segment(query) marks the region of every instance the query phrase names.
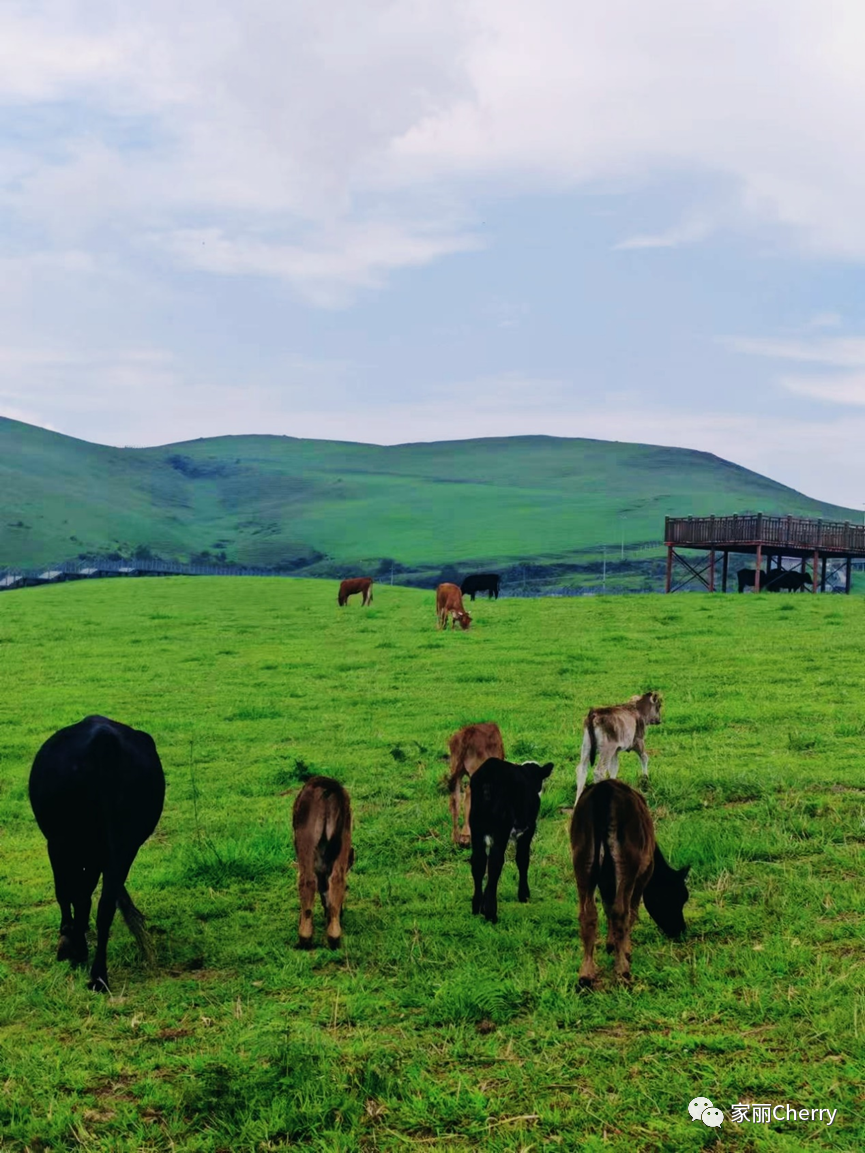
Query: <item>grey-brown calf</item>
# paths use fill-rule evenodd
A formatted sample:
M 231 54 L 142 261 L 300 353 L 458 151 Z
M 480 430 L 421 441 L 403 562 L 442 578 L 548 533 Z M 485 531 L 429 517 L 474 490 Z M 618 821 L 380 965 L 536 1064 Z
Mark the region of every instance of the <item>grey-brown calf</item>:
M 471 844 L 470 814 L 471 808 L 471 791 L 469 787 L 461 794 L 462 777 L 470 778 L 488 758 L 506 759 L 501 732 L 497 724 L 488 722 L 464 727 L 452 735 L 448 742 L 449 760 L 448 788 L 450 795 L 450 810 L 452 818 L 452 841 L 466 847 Z M 464 796 L 464 814 L 462 833 L 458 832 L 459 814 Z
M 633 696 L 624 704 L 591 709 L 585 718 L 581 754 L 576 773 L 577 790 L 575 804 L 579 801 L 585 786 L 589 765 L 594 766 L 597 757 L 599 762 L 594 774 L 594 781 L 618 777 L 618 756 L 621 751 L 635 751 L 641 760 L 641 786 L 645 787 L 648 781 L 648 757 L 645 750 L 644 737 L 646 726 L 660 724 L 662 699 L 656 691 Z
M 352 815 L 349 795 L 339 782 L 329 777 L 316 776 L 307 781 L 294 803 L 292 819 L 297 860 L 300 912 L 298 948 L 311 948 L 313 941 L 313 908 L 317 889 L 325 913 L 327 943 L 332 948 L 340 947 L 342 932 L 340 920 L 344 901 L 347 874 L 354 861 L 352 842 Z

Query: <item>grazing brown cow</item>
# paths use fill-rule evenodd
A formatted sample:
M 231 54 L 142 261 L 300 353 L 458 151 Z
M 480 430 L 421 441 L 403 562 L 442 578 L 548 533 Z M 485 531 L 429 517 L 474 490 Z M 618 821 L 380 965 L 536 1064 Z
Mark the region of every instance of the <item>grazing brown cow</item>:
M 327 922 L 327 943 L 332 948 L 338 948 L 342 940 L 340 919 L 344 898 L 347 874 L 354 862 L 351 834 L 352 818 L 349 794 L 336 780 L 323 776 L 314 776 L 307 781 L 296 800 L 293 809 L 293 827 L 299 877 L 300 913 L 298 948 L 312 948 L 313 928 L 313 909 L 317 887 Z
M 344 579 L 340 584 L 338 596 L 338 605 L 342 607 L 346 605 L 350 596 L 358 593 L 362 593 L 362 605 L 366 606 L 372 602 L 373 597 L 372 592 L 373 578 L 364 577 Z
M 637 917 L 641 897 L 651 918 L 668 937 L 678 939 L 685 931 L 683 909 L 688 897 L 686 881 L 690 866 L 677 871 L 668 864 L 656 842 L 652 818 L 642 796 L 623 782 L 605 780 L 588 787 L 574 810 L 570 828 L 571 853 L 579 897 L 579 923 L 584 955 L 579 975 L 580 986 L 591 988 L 598 972 L 594 957 L 598 925 L 598 914 L 594 895 L 596 888 L 600 889 L 608 924 L 607 951 L 615 954 L 615 972 L 622 979 L 629 980 L 631 955 L 630 934 Z
M 452 630 L 458 622 L 463 630 L 467 630 L 471 622 L 471 616 L 464 610 L 460 588 L 456 585 L 451 583 L 443 583 L 438 586 L 436 596 L 437 629 L 447 628 L 448 618 L 452 618 Z
M 465 846 L 471 845 L 470 813 L 471 809 L 471 789 L 466 787 L 464 797 L 464 815 L 462 832 L 458 834 L 458 824 L 461 805 L 461 783 L 463 777 L 470 777 L 489 758 L 506 759 L 501 733 L 497 723 L 487 722 L 464 727 L 451 736 L 448 742 L 450 765 L 448 779 L 453 842 Z
M 600 751 L 600 760 L 593 779 L 597 781 L 610 777 L 616 779 L 618 771 L 618 755 L 620 751 L 635 751 L 641 760 L 641 787 L 646 787 L 648 780 L 648 757 L 645 750 L 644 737 L 646 726 L 661 724 L 661 696 L 656 691 L 632 696 L 626 704 L 591 709 L 585 718 L 580 762 L 577 767 L 577 790 L 575 804 L 579 801 L 585 786 L 589 764 L 595 765 L 596 756 Z

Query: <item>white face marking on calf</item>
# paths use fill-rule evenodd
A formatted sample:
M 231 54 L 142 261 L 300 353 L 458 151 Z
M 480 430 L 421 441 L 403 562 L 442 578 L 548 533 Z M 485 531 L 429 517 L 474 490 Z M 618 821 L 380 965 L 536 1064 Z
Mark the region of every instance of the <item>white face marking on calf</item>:
M 492 846 L 492 837 L 489 835 L 485 835 L 484 839 L 485 845 L 488 851 Z

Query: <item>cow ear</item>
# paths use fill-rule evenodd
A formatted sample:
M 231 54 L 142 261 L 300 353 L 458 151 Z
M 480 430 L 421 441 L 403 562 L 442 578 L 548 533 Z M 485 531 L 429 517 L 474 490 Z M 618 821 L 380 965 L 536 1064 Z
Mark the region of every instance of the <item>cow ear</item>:
M 545 779 L 550 776 L 552 772 L 554 767 L 553 763 L 548 763 L 541 767 L 541 780 Z

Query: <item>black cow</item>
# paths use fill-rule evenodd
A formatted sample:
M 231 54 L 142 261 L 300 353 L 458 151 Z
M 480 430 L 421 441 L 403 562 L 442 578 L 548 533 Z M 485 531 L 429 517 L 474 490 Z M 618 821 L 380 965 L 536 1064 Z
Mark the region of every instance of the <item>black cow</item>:
M 96 991 L 108 991 L 106 950 L 111 924 L 118 907 L 144 954 L 150 956 L 150 944 L 141 912 L 135 907 L 124 884 L 138 850 L 157 825 L 164 803 L 165 779 L 153 739 L 148 734 L 100 716 L 90 716 L 76 724 L 59 730 L 42 745 L 35 758 L 29 781 L 30 801 L 38 824 L 45 837 L 55 882 L 55 893 L 62 913 L 57 959 L 83 965 L 89 956 L 86 937 L 93 893 L 101 873 L 103 882 L 97 913 L 97 944 L 88 987 Z
M 811 577 L 807 571 L 804 573 L 792 570 L 778 569 L 771 569 L 766 572 L 760 571 L 760 591 L 802 591 L 810 586 L 812 582 Z M 746 589 L 756 587 L 756 570 L 750 569 L 740 569 L 737 574 L 740 594 Z
M 534 762 L 516 764 L 497 758 L 488 758 L 470 779 L 471 801 L 472 876 L 474 881 L 473 914 L 481 912 L 488 921 L 497 923 L 497 888 L 509 840 L 516 840 L 516 861 L 519 874 L 518 898 L 522 902 L 529 901 L 528 871 L 531 844 L 539 813 L 542 785 L 553 769 L 552 762 L 541 766 Z M 487 887 L 484 893 L 482 884 L 488 868 Z
M 807 590 L 812 584 L 812 579 L 809 573 L 800 571 L 779 569 L 773 571 L 768 575 L 765 586 L 766 591 L 775 592 L 786 591 L 797 592 Z
M 474 602 L 477 592 L 487 591 L 489 599 L 498 599 L 499 593 L 500 575 L 493 573 L 481 573 L 467 576 L 463 581 L 460 587 L 461 593 L 469 596 Z

